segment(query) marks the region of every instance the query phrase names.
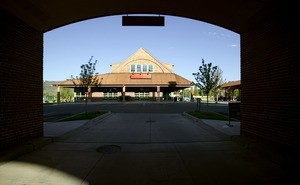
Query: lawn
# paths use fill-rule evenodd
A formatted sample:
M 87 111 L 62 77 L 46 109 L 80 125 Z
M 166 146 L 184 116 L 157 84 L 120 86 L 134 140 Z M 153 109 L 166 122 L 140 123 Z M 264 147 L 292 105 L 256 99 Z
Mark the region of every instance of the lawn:
M 220 120 L 228 121 L 228 117 L 227 115 L 223 115 L 218 113 L 209 112 L 197 111 L 190 111 L 186 112 L 186 113 L 191 115 L 200 119 L 205 119 Z
M 75 115 L 71 117 L 69 117 L 58 121 L 61 122 L 68 121 L 83 120 L 93 119 L 94 118 L 102 115 L 108 112 L 109 111 L 95 111 L 93 112 L 88 112 L 87 114 L 83 113 Z

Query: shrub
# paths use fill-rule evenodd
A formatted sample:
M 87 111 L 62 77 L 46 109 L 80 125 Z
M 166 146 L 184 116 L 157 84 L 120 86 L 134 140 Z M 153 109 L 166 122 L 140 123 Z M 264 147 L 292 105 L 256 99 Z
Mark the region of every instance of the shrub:
M 132 97 L 128 95 L 125 95 L 125 101 L 132 101 Z M 123 101 L 123 97 L 121 96 L 119 96 L 118 99 L 119 101 Z

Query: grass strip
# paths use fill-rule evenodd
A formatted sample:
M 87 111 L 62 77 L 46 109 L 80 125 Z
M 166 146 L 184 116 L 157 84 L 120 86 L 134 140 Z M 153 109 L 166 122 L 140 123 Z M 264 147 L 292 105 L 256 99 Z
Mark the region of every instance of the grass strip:
M 70 121 L 81 120 L 85 120 L 92 119 L 96 117 L 100 116 L 108 112 L 109 111 L 95 111 L 91 112 L 87 112 L 87 114 L 83 113 L 75 115 L 74 116 L 59 120 L 59 122 Z
M 190 111 L 186 112 L 186 113 L 191 115 L 200 119 L 206 119 L 219 120 L 228 121 L 228 116 L 217 113 L 210 112 L 196 111 Z

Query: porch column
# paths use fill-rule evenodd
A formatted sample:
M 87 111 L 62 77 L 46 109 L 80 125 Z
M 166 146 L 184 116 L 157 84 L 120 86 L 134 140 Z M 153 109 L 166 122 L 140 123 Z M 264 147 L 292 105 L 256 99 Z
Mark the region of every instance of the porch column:
M 226 101 L 229 101 L 230 97 L 229 88 L 227 86 L 225 89 L 225 95 Z
M 157 101 L 160 101 L 160 86 L 157 86 Z
M 57 94 L 57 98 L 56 96 L 57 102 L 57 103 L 61 103 L 60 96 L 60 86 L 57 86 L 56 88 Z
M 123 85 L 122 92 L 122 101 L 125 102 L 125 99 L 126 87 L 127 86 Z
M 193 102 L 194 102 L 193 93 L 194 95 L 194 86 L 190 86 L 190 101 Z

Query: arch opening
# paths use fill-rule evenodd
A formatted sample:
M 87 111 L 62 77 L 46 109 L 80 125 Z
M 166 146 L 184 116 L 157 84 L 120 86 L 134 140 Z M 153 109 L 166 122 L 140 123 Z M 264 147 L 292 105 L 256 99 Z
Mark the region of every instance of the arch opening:
M 228 74 L 233 74 L 236 76 L 227 77 L 223 77 L 223 82 L 240 80 L 240 62 L 239 35 L 229 30 L 207 23 L 190 19 L 172 16 L 165 16 L 166 20 L 166 27 L 122 27 L 120 15 L 116 15 L 88 20 L 59 28 L 50 32 L 45 33 L 45 43 L 44 66 L 44 80 L 56 81 L 69 79 L 71 75 L 76 76 L 80 65 L 86 61 L 84 57 L 101 53 L 101 55 L 95 56 L 103 59 L 98 61 L 98 65 L 100 69 L 99 73 L 104 74 L 117 71 L 122 72 L 130 72 L 129 64 L 136 60 L 145 61 L 154 61 L 153 65 L 158 67 L 154 72 L 167 72 L 176 73 L 190 81 L 195 81 L 192 73 L 197 72 L 198 68 L 201 64 L 202 58 L 212 63 Z M 59 61 L 60 68 L 53 64 L 51 71 L 55 71 L 55 78 L 58 78 L 60 70 L 71 69 L 69 73 L 64 75 L 65 79 L 45 79 L 45 73 L 50 72 L 46 69 L 52 65 L 47 61 Z M 143 53 L 139 56 L 132 56 L 134 51 L 142 47 Z M 148 72 L 149 62 L 143 64 L 136 64 L 146 67 Z M 117 89 L 120 89 L 127 82 L 120 82 Z M 61 44 L 55 45 L 54 40 L 61 40 Z M 72 60 L 72 66 L 69 65 L 68 60 Z M 48 58 L 52 49 L 52 58 Z M 54 53 L 58 53 L 58 57 L 54 57 Z M 71 56 L 76 52 L 77 57 Z M 161 86 L 157 82 L 155 86 Z M 121 67 L 124 69 L 115 70 Z M 172 78 L 172 82 L 177 81 Z M 120 96 L 120 92 L 115 96 Z M 60 34 L 64 35 L 61 39 Z M 140 89 L 140 83 L 137 88 Z M 110 84 L 106 85 L 111 88 Z M 214 100 L 215 96 L 210 99 Z M 172 63 L 176 63 L 175 67 Z M 103 91 L 107 91 L 106 87 Z M 78 96 L 82 97 L 82 93 Z M 115 97 L 111 99 L 119 99 Z M 166 95 L 170 93 L 169 90 Z
M 243 94 L 248 100 L 243 102 L 242 117 L 244 121 L 243 134 L 249 136 L 288 145 L 297 146 L 299 139 L 294 125 L 290 123 L 296 120 L 292 113 L 297 112 L 287 107 L 297 107 L 292 98 L 296 90 L 294 84 L 285 82 L 289 79 L 297 79 L 296 73 L 287 73 L 291 69 L 284 64 L 292 64 L 296 61 L 298 56 L 296 52 L 298 48 L 295 21 L 294 4 L 275 1 L 250 1 L 242 2 L 233 0 L 220 2 L 216 8 L 215 2 L 208 2 L 204 4 L 200 1 L 185 4 L 173 2 L 172 7 L 157 1 L 147 1 L 137 8 L 134 0 L 130 3 L 122 2 L 117 6 L 112 2 L 105 3 L 94 0 L 89 6 L 83 2 L 76 4 L 65 0 L 63 4 L 58 1 L 45 2 L 35 1 L 20 1 L 16 3 L 8 0 L 4 0 L 0 2 L 1 10 L 1 31 L 5 34 L 2 38 L 4 45 L 1 49 L 5 54 L 1 64 L 6 69 L 2 79 L 8 79 L 9 85 L 3 89 L 5 96 L 3 107 L 4 122 L 11 122 L 8 117 L 12 112 L 16 114 L 12 122 L 16 122 L 20 124 L 20 129 L 25 131 L 11 140 L 4 139 L 3 146 L 13 144 L 27 138 L 35 137 L 41 134 L 41 105 L 39 105 L 41 93 L 41 87 L 35 87 L 36 83 L 42 84 L 43 38 L 43 33 L 63 25 L 80 20 L 107 15 L 117 15 L 124 12 L 133 13 L 139 12 L 154 13 L 163 13 L 167 15 L 180 15 L 217 24 L 241 34 L 242 45 L 243 49 L 241 53 L 242 61 L 242 73 L 243 83 L 248 84 L 242 87 Z M 24 94 L 30 94 L 30 97 L 17 93 L 19 88 L 18 82 L 22 82 Z M 14 133 L 9 131 L 11 129 L 20 133 L 12 127 L 3 129 L 8 132 L 3 135 L 15 137 Z M 260 87 L 267 87 L 263 94 L 254 93 Z M 24 62 L 37 71 L 33 73 L 25 67 Z M 289 103 L 289 106 L 282 109 L 281 105 Z M 20 108 L 20 105 L 25 105 L 31 109 Z M 15 100 L 19 100 L 19 106 L 14 105 Z M 6 74 L 14 74 L 13 78 Z M 35 112 L 32 116 L 27 112 Z M 24 81 L 26 76 L 31 77 Z M 26 43 L 26 49 L 22 43 Z M 277 125 L 285 125 L 283 128 Z M 0 123 L 5 127 L 8 125 Z M 28 128 L 27 124 L 33 126 Z M 30 90 L 25 89 L 29 86 Z M 262 125 L 266 126 L 266 130 Z

